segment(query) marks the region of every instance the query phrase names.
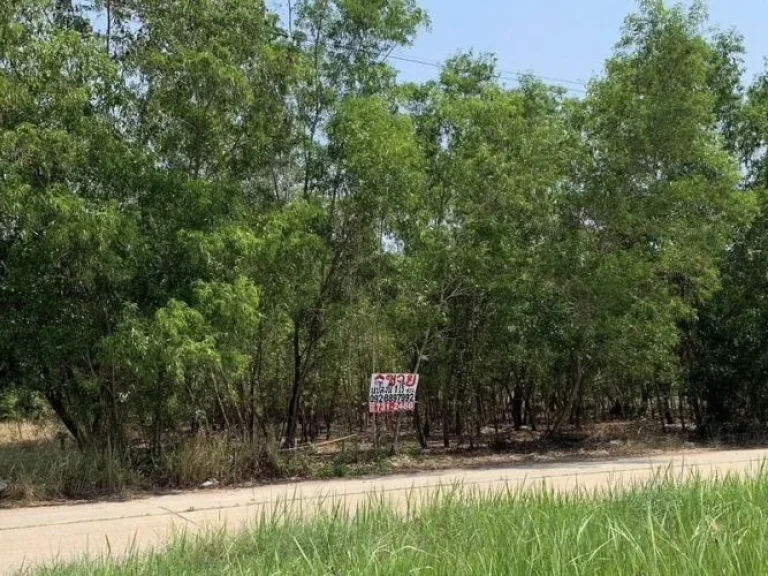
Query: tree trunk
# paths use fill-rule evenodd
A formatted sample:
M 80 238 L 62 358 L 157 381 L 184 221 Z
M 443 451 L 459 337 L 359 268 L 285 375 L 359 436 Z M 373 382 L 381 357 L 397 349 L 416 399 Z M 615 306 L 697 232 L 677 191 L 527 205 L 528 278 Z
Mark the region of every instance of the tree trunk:
M 669 389 L 667 389 L 664 394 L 664 409 L 666 422 L 670 426 L 674 425 L 674 418 L 672 413 L 671 400 L 670 396 Z
M 285 433 L 282 444 L 284 448 L 291 448 L 295 447 L 295 441 L 299 412 L 303 381 L 302 372 L 302 363 L 300 347 L 300 343 L 299 324 L 295 324 L 293 338 L 294 366 L 294 375 Z
M 654 383 L 656 405 L 658 409 L 658 415 L 661 426 L 662 432 L 665 433 L 667 432 L 667 427 L 665 417 L 665 411 L 664 411 L 662 395 L 658 385 L 658 383 Z
M 580 356 L 574 354 L 572 358 L 571 375 L 571 389 L 567 400 L 560 409 L 548 433 L 549 438 L 556 435 L 561 429 L 566 417 L 571 413 L 577 399 L 581 396 L 584 379 L 582 362 Z
M 531 381 L 530 385 L 526 387 L 525 402 L 525 415 L 527 422 L 533 432 L 537 430 L 536 409 L 534 396 L 535 392 L 535 382 Z
M 250 380 L 249 395 L 249 424 L 248 422 L 250 444 L 253 448 L 256 444 L 257 434 L 257 420 L 256 397 L 257 383 L 261 381 L 263 366 L 263 353 L 264 347 L 263 336 L 263 332 L 264 321 L 259 322 L 259 329 L 257 345 L 257 354 Z
M 422 345 L 416 351 L 416 357 L 413 366 L 412 373 L 418 375 L 420 367 L 422 356 L 430 338 L 430 330 L 427 330 Z M 401 412 L 398 412 L 396 416 L 396 421 L 393 441 L 392 452 L 395 456 L 397 454 L 401 422 Z M 418 414 L 419 406 L 417 402 L 415 409 L 415 415 L 417 435 L 419 438 L 419 442 L 422 448 L 426 448 L 426 443 L 422 436 L 418 422 Z
M 422 427 L 421 423 L 420 410 L 420 403 L 417 402 L 414 412 L 414 416 L 413 420 L 414 426 L 416 431 L 419 444 L 422 449 L 427 449 L 427 444 L 425 431 Z M 428 406 L 425 402 L 425 410 L 427 406 Z M 426 429 L 426 423 L 424 427 Z
M 402 412 L 398 411 L 395 417 L 395 427 L 394 431 L 392 449 L 391 451 L 392 455 L 397 455 L 399 446 L 399 439 L 400 433 Z
M 324 423 L 326 434 L 326 441 L 329 441 L 331 438 L 332 426 L 334 418 L 330 411 L 324 415 Z M 350 432 L 351 435 L 351 429 Z
M 447 399 L 447 393 L 443 390 L 441 406 L 442 426 L 443 445 L 446 449 L 450 447 L 449 431 L 449 403 Z
M 520 430 L 523 424 L 523 397 L 522 388 L 519 383 L 516 383 L 512 399 L 512 412 L 514 427 L 515 430 Z
M 85 433 L 73 418 L 64 404 L 60 394 L 53 392 L 48 392 L 45 396 L 49 404 L 59 419 L 74 439 L 80 451 L 84 451 L 88 448 L 90 443 Z
M 681 429 L 683 432 L 687 431 L 687 425 L 685 415 L 685 398 L 681 389 L 678 395 L 678 411 L 681 424 Z
M 476 391 L 475 398 L 476 403 L 474 413 L 475 435 L 478 442 L 482 442 L 482 430 L 483 422 L 485 422 L 485 416 L 482 409 L 483 405 L 483 396 L 480 388 L 476 382 L 472 384 Z
M 582 414 L 584 410 L 584 395 L 585 391 L 583 386 L 580 384 L 575 406 L 575 425 L 577 430 L 580 430 L 582 426 Z

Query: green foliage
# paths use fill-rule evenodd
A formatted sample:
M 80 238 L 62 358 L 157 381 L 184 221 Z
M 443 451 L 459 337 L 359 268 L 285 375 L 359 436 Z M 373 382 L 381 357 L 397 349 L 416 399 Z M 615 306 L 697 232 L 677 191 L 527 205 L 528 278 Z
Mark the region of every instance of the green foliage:
M 45 405 L 43 400 L 27 390 L 22 388 L 0 391 L 0 422 L 8 421 L 39 420 L 45 413 Z
M 240 277 L 233 283 L 199 283 L 195 288 L 193 306 L 173 299 L 148 319 L 138 318 L 129 311 L 128 316 L 104 342 L 105 361 L 119 371 L 125 382 L 132 382 L 119 396 L 129 410 L 136 404 L 135 414 L 154 414 L 150 426 L 164 425 L 169 426 L 176 422 L 194 420 L 197 416 L 218 409 L 215 405 L 203 404 L 207 396 L 221 403 L 223 393 L 226 400 L 231 400 L 239 383 L 248 376 L 251 365 L 251 348 L 259 322 L 259 297 L 257 288 L 247 279 Z M 213 389 L 215 397 L 205 392 Z
M 760 244 L 763 214 L 750 229 L 765 180 L 766 78 L 745 91 L 740 83 L 744 46 L 736 33 L 706 32 L 705 9 L 697 2 L 688 10 L 648 0 L 627 20 L 617 48 L 582 100 L 527 78 L 513 89 L 500 84 L 493 55 L 461 54 L 447 61 L 437 80 L 401 86 L 385 56 L 412 41 L 429 20 L 413 0 L 298 0 L 283 19 L 264 2 L 239 0 L 95 2 L 91 5 L 43 0 L 19 0 L 0 14 L 0 394 L 9 389 L 44 398 L 83 450 L 111 451 L 126 461 L 134 444 L 161 458 L 164 449 L 202 432 L 219 431 L 258 450 L 341 429 L 351 434 L 364 427 L 365 381 L 371 370 L 419 370 L 423 375 L 416 424 L 422 441 L 438 421 L 444 436 L 477 441 L 484 427 L 510 418 L 556 432 L 569 420 L 580 425 L 582 411 L 622 400 L 661 413 L 677 392 L 701 425 L 714 412 L 762 419 L 762 376 L 744 361 L 764 343 L 759 300 L 740 290 L 742 280 L 759 292 L 762 280 L 746 271 Z M 725 372 L 750 386 L 738 408 L 716 408 Z M 726 318 L 735 305 L 751 332 L 748 342 Z M 702 362 L 697 346 L 717 362 Z

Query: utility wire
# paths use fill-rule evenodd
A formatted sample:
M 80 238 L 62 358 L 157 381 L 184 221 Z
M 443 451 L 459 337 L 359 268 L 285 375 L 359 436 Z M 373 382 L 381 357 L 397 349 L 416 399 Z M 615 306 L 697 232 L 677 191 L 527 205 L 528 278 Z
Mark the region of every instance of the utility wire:
M 566 83 L 586 87 L 585 83 L 572 80 L 567 80 L 532 74 L 512 72 L 507 70 L 498 69 L 499 77 L 506 80 L 520 82 L 521 77 L 528 77 L 548 82 Z M 421 65 L 428 66 L 439 69 L 443 69 L 443 63 L 417 58 L 394 55 L 387 55 L 384 59 L 406 62 Z M 557 87 L 570 91 L 586 94 L 587 90 L 579 88 L 557 85 Z
M 522 77 L 528 77 L 548 83 L 553 86 L 569 91 L 583 94 L 587 94 L 587 84 L 581 81 L 571 80 L 539 75 L 528 73 L 517 72 L 501 69 L 497 69 L 498 76 L 502 79 L 520 83 Z M 380 56 L 385 60 L 391 60 L 410 63 L 440 69 L 444 68 L 444 63 L 437 61 L 414 57 L 409 57 L 387 53 Z M 358 52 L 367 52 L 372 55 L 378 55 L 372 50 L 367 50 L 365 47 L 355 46 L 334 45 L 330 46 L 323 44 L 319 44 L 325 48 L 329 48 L 337 50 L 349 49 Z M 275 34 L 286 38 L 290 38 L 287 33 L 281 31 Z M 306 46 L 314 46 L 314 43 L 307 43 Z M 576 87 L 563 86 L 563 84 L 568 84 Z

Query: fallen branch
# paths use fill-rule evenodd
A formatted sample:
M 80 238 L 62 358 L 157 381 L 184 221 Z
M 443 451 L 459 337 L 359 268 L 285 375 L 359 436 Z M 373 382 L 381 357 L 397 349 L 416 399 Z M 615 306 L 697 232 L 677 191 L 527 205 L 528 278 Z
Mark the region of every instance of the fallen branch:
M 295 451 L 308 448 L 315 448 L 333 444 L 341 442 L 358 437 L 360 435 L 358 434 L 348 436 L 315 444 L 310 443 L 306 445 L 289 448 L 284 448 L 280 451 L 285 452 Z

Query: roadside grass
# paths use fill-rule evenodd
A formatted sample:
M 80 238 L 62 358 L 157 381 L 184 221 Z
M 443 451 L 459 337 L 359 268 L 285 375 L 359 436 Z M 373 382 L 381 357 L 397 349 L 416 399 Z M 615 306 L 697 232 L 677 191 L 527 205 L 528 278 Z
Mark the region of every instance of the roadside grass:
M 5 500 L 24 503 L 65 499 L 80 499 L 118 495 L 137 483 L 137 478 L 116 459 L 102 454 L 87 454 L 74 450 L 60 449 L 52 442 L 35 447 L 23 446 L 0 446 L 0 477 L 8 482 L 8 491 L 3 496 Z
M 11 502 L 28 503 L 66 499 L 88 499 L 108 497 L 125 497 L 131 493 L 167 489 L 192 489 L 213 478 L 220 485 L 236 484 L 255 477 L 259 467 L 258 459 L 243 443 L 228 442 L 226 438 L 213 436 L 208 438 L 194 439 L 182 442 L 158 456 L 139 451 L 123 456 L 97 451 L 81 452 L 69 443 L 62 445 L 57 438 L 42 437 L 36 440 L 24 440 L 4 443 L 0 441 L 0 477 L 8 482 L 9 488 L 4 500 Z
M 61 441 L 62 436 L 56 426 L 43 422 L 1 422 L 0 427 L 0 478 L 8 482 L 8 491 L 2 495 L 8 501 L 28 502 L 66 498 L 78 498 L 121 492 L 129 482 L 126 470 L 114 459 L 103 456 L 83 454 Z
M 583 460 L 626 456 L 685 449 L 684 435 L 654 433 L 654 428 L 634 423 L 604 423 L 582 431 L 577 437 L 547 440 L 529 431 L 502 430 L 507 441 L 494 445 L 494 431 L 486 431 L 485 442 L 474 447 L 456 446 L 446 450 L 438 440 L 424 452 L 413 437 L 403 439 L 400 455 L 392 457 L 387 446 L 375 450 L 369 438 L 353 435 L 332 440 L 331 444 L 303 445 L 294 451 L 281 452 L 276 442 L 254 446 L 222 433 L 210 433 L 169 439 L 159 455 L 143 448 L 140 437 L 135 434 L 129 448 L 120 454 L 100 452 L 81 453 L 63 429 L 50 418 L 43 417 L 33 420 L 0 422 L 0 480 L 7 481 L 8 487 L 0 496 L 0 508 L 55 501 L 124 498 L 137 494 L 216 486 L 240 486 L 286 479 L 322 479 L 388 475 L 393 473 L 485 467 L 571 458 Z
M 202 486 L 239 486 L 285 479 L 322 479 L 385 475 L 402 472 L 486 467 L 559 459 L 599 459 L 684 449 L 683 437 L 678 434 L 664 435 L 631 423 L 609 423 L 597 425 L 574 441 L 548 441 L 534 437 L 532 432 L 505 431 L 510 440 L 502 445 L 494 445 L 492 435 L 484 437 L 488 444 L 474 448 L 458 446 L 445 449 L 439 440 L 424 452 L 414 438 L 404 438 L 399 456 L 392 457 L 387 446 L 376 450 L 368 438 L 353 436 L 334 440 L 331 445 L 304 445 L 288 453 L 281 452 L 276 443 L 254 447 L 221 433 L 179 438 L 166 444 L 160 454 L 148 453 L 136 437 L 127 452 L 121 454 L 81 453 L 61 427 L 49 419 L 41 418 L 35 420 L 0 422 L 0 478 L 10 485 L 0 496 L 0 507 L 73 499 L 127 498 L 134 494 L 163 492 L 172 489 L 193 489 Z
M 730 477 L 717 481 L 691 480 L 681 485 L 667 478 L 633 490 L 559 496 L 549 491 L 521 491 L 492 495 L 455 487 L 419 503 L 413 499 L 407 509 L 396 510 L 381 499 L 369 503 L 350 516 L 343 507 L 329 508 L 306 521 L 280 507 L 263 517 L 253 530 L 233 537 L 220 532 L 194 537 L 180 535 L 166 551 L 142 555 L 132 553 L 126 560 L 92 560 L 66 566 L 49 567 L 37 573 L 48 576 L 89 575 L 193 575 L 214 574 L 243 575 L 387 575 L 420 574 L 453 575 L 505 574 L 590 575 L 636 575 L 768 574 L 768 474 L 765 469 L 754 479 Z
M 249 482 L 289 478 L 335 478 L 385 474 L 391 471 L 388 461 L 383 455 L 349 449 L 321 460 L 313 458 L 301 451 L 288 455 L 279 454 L 276 446 L 269 450 L 262 446 L 256 449 L 240 441 L 221 435 L 188 438 L 166 447 L 159 456 L 136 448 L 121 456 L 95 451 L 82 453 L 56 425 L 43 422 L 0 422 L 0 479 L 8 481 L 8 488 L 0 497 L 0 506 L 11 503 L 20 504 L 61 500 L 128 497 L 133 493 L 151 492 L 172 489 L 194 489 L 211 480 L 215 486 L 241 485 Z

